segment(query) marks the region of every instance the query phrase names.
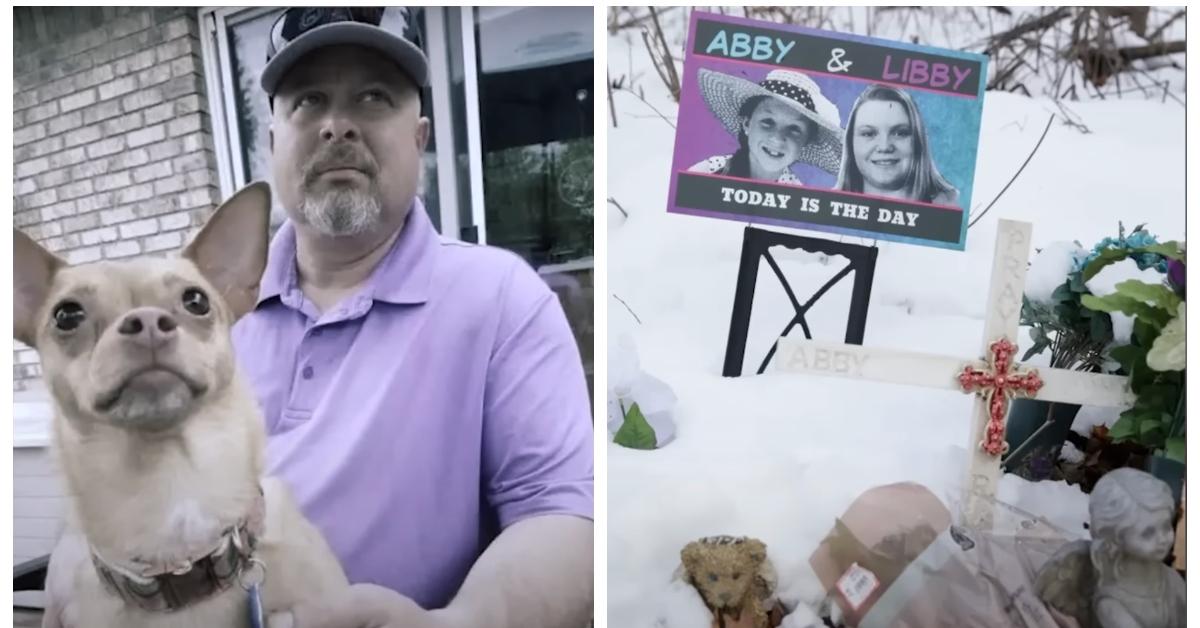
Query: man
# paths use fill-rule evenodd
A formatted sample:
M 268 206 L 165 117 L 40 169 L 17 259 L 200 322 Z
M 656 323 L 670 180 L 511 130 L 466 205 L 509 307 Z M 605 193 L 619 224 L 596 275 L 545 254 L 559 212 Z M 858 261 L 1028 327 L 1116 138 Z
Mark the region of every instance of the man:
M 440 239 L 415 193 L 430 123 L 420 116 L 420 90 L 428 81 L 427 60 L 416 45 L 377 26 L 398 9 L 288 9 L 273 26 L 261 83 L 270 100 L 274 194 L 289 217 L 273 240 L 256 307 L 233 330 L 240 364 L 258 396 L 267 420 L 269 471 L 289 483 L 306 516 L 321 529 L 355 586 L 331 599 L 316 600 L 271 618 L 271 628 L 582 627 L 591 612 L 593 530 L 592 431 L 587 390 L 578 351 L 556 297 L 525 262 L 509 252 Z

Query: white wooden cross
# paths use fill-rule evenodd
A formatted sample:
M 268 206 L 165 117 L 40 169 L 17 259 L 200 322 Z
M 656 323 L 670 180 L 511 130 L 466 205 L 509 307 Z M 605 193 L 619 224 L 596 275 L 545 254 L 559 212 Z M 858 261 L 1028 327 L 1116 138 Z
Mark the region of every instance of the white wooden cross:
M 1132 406 L 1135 401 L 1125 377 L 1056 369 L 1035 370 L 1022 367 L 1014 361 L 1032 226 L 1024 222 L 999 220 L 981 354 L 986 360 L 959 358 L 783 337 L 779 339 L 774 370 L 835 376 L 955 390 L 976 393 L 969 449 L 972 455 L 964 496 L 965 521 L 980 530 L 992 527 L 994 497 L 1000 474 L 1000 456 L 1006 451 L 1004 424 L 1010 397 L 1021 396 L 1039 400 L 1122 408 Z

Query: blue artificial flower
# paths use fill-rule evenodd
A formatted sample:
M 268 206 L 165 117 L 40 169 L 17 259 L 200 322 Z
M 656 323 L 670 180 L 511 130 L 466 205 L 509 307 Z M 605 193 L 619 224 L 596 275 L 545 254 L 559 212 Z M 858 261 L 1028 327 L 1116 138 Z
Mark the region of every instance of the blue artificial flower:
M 1140 230 L 1119 238 L 1106 237 L 1092 248 L 1091 252 L 1081 260 L 1077 258 L 1074 267 L 1074 271 L 1080 271 L 1100 255 L 1104 251 L 1111 248 L 1130 250 L 1143 248 L 1158 244 L 1157 238 L 1146 230 Z M 1140 270 L 1153 268 L 1165 274 L 1167 270 L 1167 259 L 1160 255 L 1152 253 L 1144 253 L 1132 257 Z

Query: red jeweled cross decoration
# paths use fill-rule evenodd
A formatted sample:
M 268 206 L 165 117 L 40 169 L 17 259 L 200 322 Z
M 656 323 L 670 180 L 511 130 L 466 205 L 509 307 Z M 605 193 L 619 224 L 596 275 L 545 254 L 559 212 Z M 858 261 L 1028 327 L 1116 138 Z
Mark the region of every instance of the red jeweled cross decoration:
M 1014 367 L 1012 358 L 1017 347 L 1004 337 L 989 344 L 989 369 L 981 371 L 969 365 L 958 374 L 958 381 L 964 392 L 980 394 L 988 405 L 989 419 L 983 441 L 979 444 L 983 450 L 994 457 L 1004 454 L 1009 449 L 1005 437 L 1005 421 L 1010 397 L 1032 397 L 1044 385 L 1034 368 L 1021 373 Z

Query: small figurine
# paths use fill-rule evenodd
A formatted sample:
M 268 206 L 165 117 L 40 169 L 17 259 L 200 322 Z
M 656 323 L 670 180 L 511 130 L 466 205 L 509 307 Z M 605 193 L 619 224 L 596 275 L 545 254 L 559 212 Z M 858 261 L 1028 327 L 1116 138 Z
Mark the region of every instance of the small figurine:
M 778 618 L 772 617 L 775 604 L 776 573 L 766 554 L 766 545 L 756 539 L 744 537 L 718 536 L 704 538 L 688 543 L 681 552 L 682 565 L 677 575 L 696 589 L 714 617 L 714 625 L 726 628 L 726 618 L 733 620 L 737 625 L 764 628 L 778 624 Z
M 1039 597 L 1055 608 L 1076 618 L 1082 626 L 1098 626 L 1102 628 L 1172 628 L 1185 625 L 1185 586 L 1182 577 L 1163 562 L 1173 544 L 1174 499 L 1167 484 L 1147 473 L 1133 468 L 1121 468 L 1108 472 L 1094 486 L 1089 505 L 1092 540 L 1070 543 L 1058 551 L 1039 573 L 1036 584 Z

